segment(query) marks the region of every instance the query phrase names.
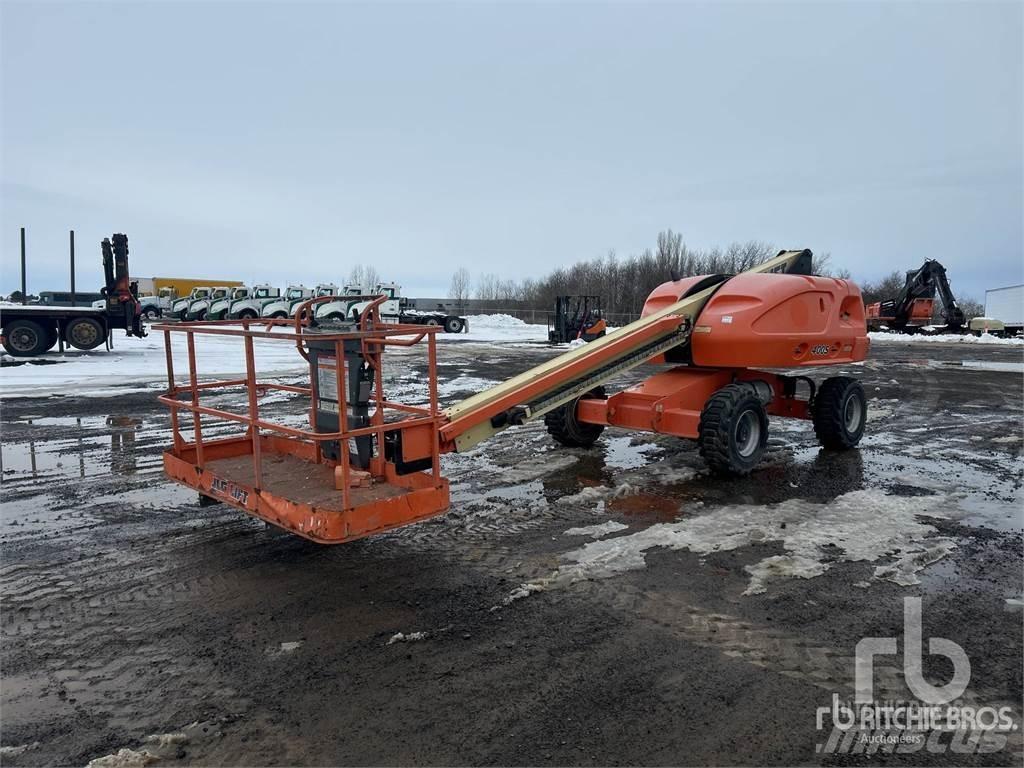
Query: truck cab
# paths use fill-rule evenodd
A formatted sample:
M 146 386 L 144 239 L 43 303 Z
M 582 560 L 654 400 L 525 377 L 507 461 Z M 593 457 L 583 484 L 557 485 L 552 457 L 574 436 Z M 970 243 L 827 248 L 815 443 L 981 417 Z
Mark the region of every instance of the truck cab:
M 209 308 L 206 313 L 206 319 L 211 320 L 219 320 L 226 319 L 230 308 L 233 303 L 245 299 L 249 297 L 249 288 L 243 286 L 231 289 L 229 294 L 225 297 L 213 300 Z
M 158 292 L 156 298 L 162 313 L 163 312 L 171 313 L 174 302 L 179 298 L 177 289 L 173 287 L 161 287 Z
M 256 284 L 250 289 L 248 297 L 232 301 L 228 315 L 229 319 L 250 319 L 260 317 L 265 306 L 280 299 L 281 295 L 281 290 L 268 284 Z
M 353 303 L 354 299 L 344 297 L 356 297 L 372 294 L 372 289 L 366 286 L 358 284 L 345 284 L 337 300 L 317 305 L 315 312 L 316 318 L 327 319 L 343 319 L 348 317 L 348 309 Z
M 338 285 L 331 283 L 318 284 L 313 290 L 313 297 L 316 298 L 334 296 L 338 295 Z M 297 302 L 292 307 L 290 313 L 294 317 L 303 302 Z
M 218 286 L 213 288 L 207 296 L 199 298 L 190 304 L 186 313 L 185 320 L 205 320 L 208 312 L 213 303 L 223 301 L 227 299 L 233 289 L 227 286 Z
M 379 311 L 382 318 L 387 319 L 393 322 L 398 322 L 404 301 L 401 296 L 401 286 L 395 283 L 378 283 L 369 294 L 378 296 L 382 295 L 387 298 L 379 306 Z M 361 301 L 351 305 L 348 309 L 348 317 L 358 317 L 371 301 Z
M 199 287 L 197 286 L 186 296 L 173 302 L 171 310 L 172 314 L 182 320 L 185 320 L 190 307 L 193 302 L 207 298 L 213 290 L 209 287 Z
M 289 285 L 283 298 L 268 304 L 262 309 L 262 316 L 272 318 L 285 318 L 289 316 L 295 306 L 312 297 L 313 293 L 312 289 L 301 285 Z

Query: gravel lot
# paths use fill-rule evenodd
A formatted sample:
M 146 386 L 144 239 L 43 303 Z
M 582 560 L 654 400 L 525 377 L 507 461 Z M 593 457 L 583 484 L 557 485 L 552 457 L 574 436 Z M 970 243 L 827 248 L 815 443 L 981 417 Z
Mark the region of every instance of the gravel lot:
M 162 765 L 209 764 L 894 764 L 1020 765 L 1019 729 L 995 752 L 844 755 L 817 750 L 829 734 L 816 728 L 816 709 L 853 693 L 855 643 L 865 637 L 902 636 L 904 596 L 922 598 L 925 634 L 957 641 L 972 662 L 967 701 L 1021 711 L 1022 417 L 1022 350 L 1017 346 L 875 343 L 868 363 L 846 368 L 866 384 L 871 418 L 861 449 L 839 455 L 820 452 L 808 424 L 773 420 L 769 455 L 751 478 L 731 482 L 707 476 L 692 442 L 608 429 L 593 451 L 558 449 L 538 423 L 507 431 L 470 454 L 444 458 L 454 500 L 447 516 L 341 547 L 322 547 L 277 532 L 225 505 L 200 508 L 193 493 L 163 480 L 159 453 L 169 441 L 168 418 L 154 402 L 155 388 L 106 387 L 100 395 L 5 399 L 2 411 L 2 763 L 13 765 L 78 764 L 128 748 L 159 755 Z M 452 402 L 552 355 L 544 345 L 448 343 L 442 353 L 443 400 Z M 423 372 L 391 355 L 392 391 L 416 399 Z M 898 657 L 876 660 L 878 685 L 888 697 L 906 696 Z M 927 655 L 925 676 L 937 683 L 950 677 L 943 657 Z M 302 419 L 304 404 L 282 398 L 271 407 L 284 418 Z

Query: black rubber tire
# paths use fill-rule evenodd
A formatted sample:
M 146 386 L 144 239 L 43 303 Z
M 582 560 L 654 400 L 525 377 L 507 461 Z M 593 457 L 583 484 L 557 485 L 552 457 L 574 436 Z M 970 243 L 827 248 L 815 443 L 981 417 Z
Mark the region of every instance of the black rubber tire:
M 160 317 L 161 312 L 159 308 L 150 307 L 145 310 L 143 314 L 146 319 L 151 321 L 156 319 Z
M 287 318 L 288 314 L 282 311 L 274 312 L 270 317 L 274 319 Z
M 4 349 L 11 355 L 17 357 L 29 357 L 41 354 L 48 350 L 56 340 L 50 341 L 52 334 L 41 324 L 31 320 L 18 319 L 5 324 L 3 329 Z
M 607 397 L 603 386 L 598 386 L 576 399 L 546 414 L 544 420 L 547 430 L 557 442 L 569 447 L 579 447 L 588 448 L 592 446 L 603 432 L 605 426 L 578 422 L 576 418 L 576 407 L 579 400 L 584 399 L 603 399 Z
M 80 317 L 69 321 L 65 328 L 65 339 L 67 343 L 76 348 L 85 351 L 94 349 L 104 343 L 106 335 L 102 324 L 93 318 Z
M 257 313 L 250 309 L 246 309 L 241 311 L 238 315 L 238 319 L 253 319 L 258 317 Z
M 435 327 L 440 325 L 439 321 L 435 318 L 430 318 L 426 321 L 425 325 Z
M 196 315 L 196 321 L 205 321 L 207 317 L 207 310 L 200 310 Z
M 186 309 L 182 310 L 177 313 L 178 317 L 179 320 L 184 321 L 187 319 L 188 310 Z
M 850 377 L 834 377 L 825 380 L 818 389 L 811 410 L 815 432 L 820 443 L 824 448 L 834 450 L 847 450 L 858 444 L 864 432 L 867 416 L 867 404 L 862 385 L 858 380 Z
M 454 317 L 448 317 L 444 323 L 444 330 L 448 333 L 460 333 L 463 329 L 463 322 L 460 318 Z
M 764 405 L 751 387 L 741 384 L 729 384 L 719 390 L 706 402 L 701 414 L 698 442 L 700 452 L 711 470 L 717 474 L 732 476 L 743 476 L 749 474 L 759 462 L 766 446 L 768 433 L 768 420 Z

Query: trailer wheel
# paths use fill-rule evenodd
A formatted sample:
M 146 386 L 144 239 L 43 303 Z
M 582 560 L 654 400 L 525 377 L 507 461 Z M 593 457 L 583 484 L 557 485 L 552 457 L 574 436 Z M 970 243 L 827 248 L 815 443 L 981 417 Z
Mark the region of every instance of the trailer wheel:
M 17 357 L 27 357 L 41 354 L 49 349 L 56 341 L 52 333 L 48 333 L 44 327 L 35 321 L 18 319 L 4 325 L 3 346 L 10 355 Z
M 446 333 L 460 333 L 463 328 L 463 321 L 457 317 L 447 317 L 444 323 L 444 328 Z
M 852 448 L 858 444 L 865 429 L 867 413 L 867 405 L 863 388 L 858 380 L 848 377 L 834 377 L 825 380 L 817 391 L 812 408 L 812 416 L 815 432 L 821 445 L 827 449 L 842 450 Z
M 717 474 L 739 476 L 748 475 L 759 462 L 767 442 L 768 420 L 764 405 L 759 397 L 750 387 L 740 384 L 730 384 L 717 391 L 707 402 L 702 410 L 699 428 L 699 450 L 711 470 Z
M 606 395 L 604 386 L 598 386 L 584 394 L 579 398 L 563 405 L 545 415 L 544 420 L 548 432 L 560 443 L 565 446 L 589 448 L 593 445 L 604 430 L 604 426 L 579 422 L 576 417 L 576 407 L 580 399 L 604 399 Z
M 102 325 L 94 318 L 81 317 L 71 320 L 67 325 L 65 331 L 65 338 L 71 346 L 81 350 L 91 350 L 102 344 L 105 339 L 105 333 Z

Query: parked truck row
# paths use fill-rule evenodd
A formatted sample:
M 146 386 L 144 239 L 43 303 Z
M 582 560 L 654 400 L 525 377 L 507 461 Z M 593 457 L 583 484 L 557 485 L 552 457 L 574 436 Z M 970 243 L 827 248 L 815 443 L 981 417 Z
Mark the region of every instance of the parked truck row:
M 409 324 L 439 326 L 449 333 L 458 333 L 469 330 L 467 318 L 438 310 L 417 309 L 415 300 L 401 296 L 401 286 L 394 283 L 381 283 L 371 286 L 347 284 L 340 288 L 335 283 L 321 283 L 311 288 L 301 284 L 290 285 L 283 291 L 267 284 L 248 286 L 194 286 L 188 294 L 179 298 L 173 288 L 162 288 L 160 297 L 140 297 L 143 314 L 149 318 L 165 315 L 184 321 L 294 317 L 302 304 L 314 298 L 337 297 L 333 300 L 316 305 L 315 316 L 321 319 L 342 319 L 358 316 L 368 302 L 366 296 L 387 296 L 380 308 L 381 316 L 388 321 Z

